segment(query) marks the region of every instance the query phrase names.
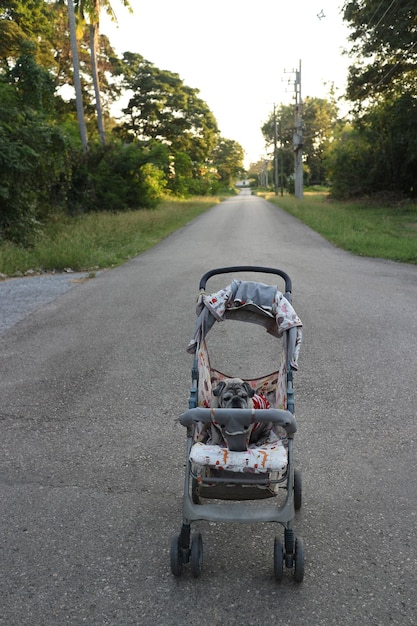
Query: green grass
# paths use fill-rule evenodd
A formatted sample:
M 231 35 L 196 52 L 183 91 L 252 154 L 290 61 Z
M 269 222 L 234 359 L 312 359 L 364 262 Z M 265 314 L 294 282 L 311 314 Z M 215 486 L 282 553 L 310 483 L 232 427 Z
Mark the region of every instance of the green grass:
M 331 200 L 326 193 L 306 192 L 302 200 L 289 195 L 277 196 L 271 193 L 261 194 L 267 199 L 293 215 L 334 244 L 357 255 L 381 258 L 413 264 L 417 264 L 417 205 L 405 202 L 386 204 L 379 204 L 375 201 L 344 202 Z
M 120 213 L 98 213 L 69 217 L 58 216 L 49 223 L 32 248 L 28 249 L 4 242 L 0 244 L 0 273 L 10 276 L 22 275 L 29 270 L 40 271 L 59 271 L 69 267 L 75 271 L 91 271 L 116 266 L 143 252 L 221 200 L 217 197 L 183 200 L 167 200 L 153 210 L 143 210 Z M 290 195 L 276 196 L 272 193 L 262 193 L 262 195 L 296 217 L 337 246 L 358 255 L 381 258 L 413 264 L 417 264 L 417 204 L 402 203 L 387 205 L 374 202 L 343 202 L 330 200 L 327 194 L 322 192 L 306 193 L 303 199 L 299 200 Z
M 69 268 L 75 271 L 93 271 L 118 265 L 150 248 L 168 235 L 184 225 L 221 200 L 217 197 L 205 197 L 186 200 L 169 199 L 160 204 L 156 209 L 114 213 L 93 213 L 72 217 L 57 216 L 46 226 L 33 247 L 29 249 L 4 242 L 0 244 L 0 273 L 10 276 L 22 275 L 29 270 L 40 271 L 57 271 Z

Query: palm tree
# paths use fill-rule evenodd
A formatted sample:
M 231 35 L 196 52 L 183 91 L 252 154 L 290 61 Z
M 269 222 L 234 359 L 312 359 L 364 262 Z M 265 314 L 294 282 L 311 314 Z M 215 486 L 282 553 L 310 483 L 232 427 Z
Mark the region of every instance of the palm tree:
M 99 23 L 100 13 L 103 8 L 110 17 L 111 20 L 117 22 L 117 18 L 115 13 L 109 0 L 76 0 L 77 12 L 83 21 L 87 15 L 89 23 L 90 45 L 90 50 L 93 82 L 95 95 L 97 119 L 100 141 L 103 146 L 105 142 L 105 136 L 100 91 L 97 59 L 97 55 L 99 32 Z M 129 0 L 120 0 L 123 6 L 127 8 L 130 12 L 133 12 Z
M 77 40 L 76 35 L 76 27 L 74 5 L 73 0 L 68 0 L 68 14 L 70 34 L 74 80 L 74 85 L 76 97 L 76 105 L 80 136 L 83 148 L 86 152 L 88 149 L 88 143 L 86 127 L 84 115 L 83 101 L 81 83 Z

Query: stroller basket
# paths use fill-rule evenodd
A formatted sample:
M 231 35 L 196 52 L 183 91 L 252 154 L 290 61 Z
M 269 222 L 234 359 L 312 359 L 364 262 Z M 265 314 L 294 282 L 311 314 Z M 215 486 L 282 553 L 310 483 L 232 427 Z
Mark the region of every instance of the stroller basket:
M 184 565 L 190 563 L 193 576 L 199 576 L 202 568 L 203 551 L 201 534 L 197 531 L 191 539 L 191 524 L 196 521 L 255 523 L 260 522 L 275 522 L 284 527 L 284 542 L 277 536 L 274 543 L 274 574 L 277 581 L 282 581 L 284 566 L 294 570 L 295 580 L 302 581 L 304 574 L 304 545 L 301 537 L 295 538 L 292 526 L 296 510 L 301 507 L 301 473 L 294 468 L 293 449 L 297 428 L 294 412 L 293 372 L 298 368 L 298 357 L 301 340 L 301 322 L 291 304 L 292 283 L 287 273 L 277 269 L 253 266 L 237 266 L 211 270 L 201 278 L 194 337 L 187 349 L 194 357 L 189 407 L 178 419 L 187 430 L 186 468 L 184 482 L 183 507 L 183 522 L 181 532 L 172 538 L 170 556 L 172 573 L 179 577 Z M 231 379 L 210 366 L 206 336 L 215 323 L 226 319 L 255 323 L 264 327 L 272 337 L 282 339 L 282 348 L 278 370 L 267 376 L 249 380 L 233 379 L 250 391 L 246 409 L 216 405 L 217 385 L 223 389 Z M 208 280 L 219 273 L 255 272 L 275 274 L 285 281 L 285 293 L 281 293 L 274 285 L 234 279 L 230 285 L 214 294 L 206 294 L 205 289 Z M 274 499 L 273 504 L 256 505 L 256 501 L 266 498 Z M 277 498 L 284 491 L 285 498 Z

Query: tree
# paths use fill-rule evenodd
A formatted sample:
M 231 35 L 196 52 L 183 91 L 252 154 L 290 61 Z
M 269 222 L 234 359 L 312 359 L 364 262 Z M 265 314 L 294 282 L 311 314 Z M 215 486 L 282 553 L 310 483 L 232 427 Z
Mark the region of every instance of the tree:
M 179 151 L 188 153 L 194 165 L 205 163 L 218 141 L 218 129 L 216 120 L 205 102 L 198 97 L 199 90 L 185 86 L 178 74 L 165 70 L 161 70 L 138 54 L 128 52 L 123 55 L 123 88 L 133 93 L 124 112 L 125 117 L 117 132 L 126 140 L 147 142 L 157 140 L 169 146 L 172 154 Z
M 20 55 L 22 43 L 30 41 L 34 44 L 34 56 L 37 63 L 48 69 L 54 66 L 54 58 L 50 43 L 52 38 L 53 30 L 53 23 L 51 5 L 43 0 L 7 0 L 0 0 L 0 67 L 6 67 Z
M 326 182 L 326 173 L 324 164 L 325 154 L 333 135 L 337 120 L 338 110 L 334 101 L 320 98 L 305 97 L 303 105 L 303 155 L 305 175 L 308 179 L 307 182 L 313 184 L 319 184 Z M 261 129 L 267 144 L 273 149 L 275 134 L 274 126 L 276 115 L 277 127 L 277 137 L 280 151 L 283 150 L 282 159 L 285 176 L 292 176 L 294 169 L 293 142 L 294 124 L 294 107 L 290 105 L 281 105 L 275 112 L 271 112 L 270 116 Z
M 371 174 L 372 166 L 372 147 L 367 136 L 352 124 L 347 123 L 344 127 L 337 132 L 335 138 L 326 154 L 326 167 L 331 183 L 331 193 L 333 197 L 340 199 L 363 196 L 372 192 L 372 178 Z
M 294 107 L 290 105 L 285 105 L 281 104 L 276 110 L 271 112 L 269 117 L 261 128 L 267 147 L 269 147 L 272 172 L 274 171 L 274 166 L 273 162 L 274 156 L 275 122 L 277 126 L 277 141 L 279 164 L 279 177 L 281 181 L 293 180 L 294 174 L 294 151 L 293 144 L 294 126 L 295 122 L 294 117 Z M 267 179 L 273 181 L 273 175 Z
M 57 95 L 62 97 L 57 113 L 59 122 L 67 123 L 76 113 L 77 101 L 79 109 L 83 114 L 86 127 L 86 132 L 90 141 L 94 141 L 98 135 L 97 118 L 95 108 L 95 99 L 91 68 L 91 61 L 88 30 L 83 29 L 81 39 L 79 31 L 75 37 L 76 22 L 73 23 L 72 34 L 73 46 L 78 57 L 78 63 L 73 64 L 67 5 L 61 0 L 52 5 L 53 9 L 54 29 L 52 41 L 52 46 L 56 65 L 54 69 L 54 74 L 56 82 Z M 116 78 L 117 74 L 117 67 L 120 62 L 106 35 L 101 35 L 98 39 L 98 55 L 100 75 L 100 91 L 104 122 L 110 131 L 115 122 L 109 117 L 110 104 L 120 97 L 120 89 Z M 74 86 L 74 64 L 79 74 L 79 95 L 74 99 L 69 86 Z
M 368 106 L 361 116 L 355 118 L 353 122 L 333 144 L 328 154 L 328 165 L 332 179 L 332 193 L 336 196 L 352 196 L 384 192 L 412 196 L 417 195 L 417 135 L 414 121 L 417 116 L 417 99 L 406 93 L 392 98 L 386 97 L 381 101 Z
M 344 6 L 344 18 L 351 28 L 350 40 L 352 44 L 351 55 L 356 63 L 349 68 L 347 96 L 354 102 L 354 115 L 348 140 L 344 139 L 341 145 L 333 149 L 331 157 L 335 190 L 342 187 L 346 188 L 346 171 L 352 171 L 351 180 L 355 180 L 351 193 L 372 193 L 386 191 L 398 194 L 415 195 L 417 187 L 415 172 L 417 168 L 417 133 L 414 122 L 417 112 L 415 85 L 417 77 L 417 48 L 415 38 L 417 27 L 417 13 L 414 0 L 348 0 Z
M 103 8 L 113 21 L 117 21 L 116 15 L 109 0 L 76 0 L 77 11 L 80 19 L 83 23 L 87 16 L 89 23 L 90 49 L 92 74 L 95 97 L 95 102 L 100 141 L 104 146 L 105 140 L 105 135 L 103 119 L 103 113 L 101 101 L 100 86 L 97 57 L 98 48 L 99 28 L 100 13 Z M 120 0 L 125 7 L 132 11 L 130 4 L 128 0 Z
M 303 118 L 303 125 L 304 129 L 303 138 L 303 150 L 308 171 L 308 184 L 322 184 L 326 182 L 327 176 L 325 165 L 325 156 L 333 138 L 338 118 L 338 109 L 335 102 L 320 98 L 314 98 L 308 97 L 304 99 Z
M 351 29 L 349 40 L 353 43 L 350 55 L 356 60 L 349 70 L 347 94 L 350 100 L 360 103 L 367 99 L 376 97 L 380 94 L 414 90 L 417 73 L 417 48 L 416 43 L 417 15 L 415 0 L 402 0 L 393 2 L 392 0 L 350 0 L 344 3 L 343 18 Z
M 241 145 L 237 142 L 233 140 L 222 138 L 220 139 L 212 154 L 212 158 L 213 164 L 216 168 L 220 178 L 220 182 L 224 185 L 231 186 L 242 173 L 244 170 L 243 162 L 244 156 L 244 151 Z
M 68 145 L 63 132 L 54 122 L 54 81 L 51 73 L 35 62 L 35 45 L 28 40 L 21 44 L 22 54 L 17 58 L 14 66 L 7 75 L 0 75 L 0 236 L 16 243 L 30 244 L 33 236 L 40 225 L 40 221 L 48 216 L 52 208 L 64 207 L 66 190 L 68 185 L 67 158 Z
M 76 97 L 76 107 L 81 141 L 84 151 L 87 151 L 88 147 L 87 133 L 84 115 L 84 109 L 80 73 L 77 39 L 76 34 L 76 25 L 73 0 L 67 0 L 68 4 L 68 13 L 71 44 L 74 78 L 74 86 Z

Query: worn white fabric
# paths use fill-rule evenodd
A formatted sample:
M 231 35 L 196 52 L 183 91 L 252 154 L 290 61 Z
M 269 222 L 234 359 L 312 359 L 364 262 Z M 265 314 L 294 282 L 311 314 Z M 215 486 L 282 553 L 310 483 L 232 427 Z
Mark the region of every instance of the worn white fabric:
M 243 452 L 232 451 L 227 448 L 216 445 L 208 445 L 198 442 L 192 445 L 190 456 L 191 463 L 202 466 L 206 466 L 220 470 L 225 470 L 238 472 L 259 473 L 282 471 L 287 467 L 287 451 L 281 439 L 271 443 L 267 443 L 261 446 L 254 446 Z
M 224 321 L 226 310 L 235 310 L 248 305 L 255 307 L 275 319 L 279 336 L 291 328 L 297 328 L 297 335 L 291 364 L 294 369 L 298 369 L 298 358 L 302 337 L 301 329 L 302 325 L 301 320 L 290 303 L 276 286 L 250 281 L 233 280 L 230 285 L 211 295 L 200 293 L 197 304 L 197 320 L 194 337 L 190 342 L 187 348 L 187 352 L 194 353 L 196 348 L 216 321 Z

